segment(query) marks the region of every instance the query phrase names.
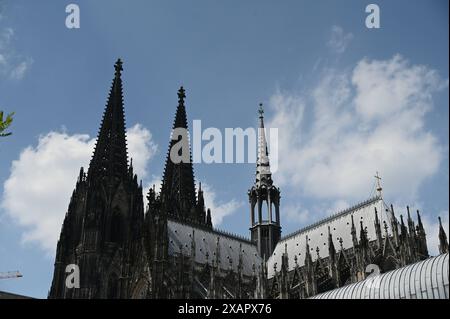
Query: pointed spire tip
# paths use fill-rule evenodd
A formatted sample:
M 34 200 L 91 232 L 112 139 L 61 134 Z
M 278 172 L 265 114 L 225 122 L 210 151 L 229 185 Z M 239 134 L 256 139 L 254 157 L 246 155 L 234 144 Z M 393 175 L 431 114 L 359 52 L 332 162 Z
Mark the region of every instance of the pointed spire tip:
M 121 74 L 121 71 L 123 71 L 123 60 L 122 62 L 121 58 L 118 58 L 114 66 L 116 72 L 116 76 Z
M 186 97 L 185 90 L 183 86 L 180 86 L 180 89 L 178 91 L 178 97 L 180 102 L 184 102 L 184 100 Z
M 262 118 L 264 113 L 263 104 L 264 103 L 259 103 L 259 110 L 258 108 L 259 117 Z

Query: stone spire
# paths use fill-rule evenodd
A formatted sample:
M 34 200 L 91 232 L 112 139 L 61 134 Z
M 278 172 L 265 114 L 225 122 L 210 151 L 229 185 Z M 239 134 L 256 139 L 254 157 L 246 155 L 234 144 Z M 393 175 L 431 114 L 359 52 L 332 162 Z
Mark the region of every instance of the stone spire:
M 351 233 L 353 245 L 354 248 L 357 248 L 358 246 L 358 242 L 356 228 L 355 226 L 353 214 L 351 216 Z
M 95 150 L 89 166 L 88 174 L 88 178 L 91 182 L 95 177 L 95 180 L 100 180 L 104 177 L 116 177 L 120 178 L 127 175 L 127 151 L 125 125 L 122 86 L 121 74 L 122 70 L 122 62 L 119 58 L 114 66 L 115 70 L 115 74 L 104 113 L 96 144 Z
M 336 257 L 336 250 L 334 245 L 332 236 L 330 228 L 330 226 L 328 226 L 328 244 L 329 252 L 330 262 L 331 260 L 334 264 Z
M 449 245 L 448 243 L 446 234 L 444 229 L 442 225 L 442 222 L 440 217 L 438 217 L 439 221 L 439 250 L 440 254 L 448 253 L 449 249 Z
M 210 227 L 212 227 L 212 221 L 211 212 L 209 208 L 207 210 L 206 225 Z
M 411 218 L 410 209 L 408 205 L 407 207 L 407 218 L 408 230 L 411 237 L 415 236 L 415 227 L 413 219 Z
M 376 236 L 377 244 L 378 248 L 381 248 L 382 246 L 382 233 L 380 220 L 379 220 L 377 208 L 375 206 L 375 219 L 374 224 Z
M 171 139 L 167 156 L 163 177 L 163 181 L 161 189 L 161 196 L 163 203 L 171 216 L 183 219 L 190 219 L 195 220 L 195 216 L 190 216 L 196 203 L 196 196 L 194 176 L 188 131 L 187 117 L 184 100 L 186 96 L 184 88 L 180 87 L 178 94 L 178 105 L 174 121 Z M 177 163 L 171 156 L 171 150 L 175 145 L 179 147 L 177 152 L 181 160 Z M 184 132 L 183 135 L 178 135 L 178 132 Z M 182 139 L 185 139 L 183 144 Z M 187 159 L 184 162 L 183 158 Z
M 338 283 L 337 262 L 337 256 L 335 247 L 333 241 L 333 239 L 331 231 L 330 226 L 328 226 L 328 256 L 329 256 L 328 260 L 328 264 L 329 274 L 332 279 L 334 284 Z
M 262 104 L 260 102 L 258 111 L 259 115 L 258 140 L 257 166 L 256 173 L 256 187 L 263 185 L 271 186 L 272 182 L 268 150 L 266 138 L 265 134 L 264 119 L 264 112 Z
M 398 246 L 399 244 L 399 237 L 398 222 L 396 217 L 393 205 L 391 203 L 390 208 L 390 216 L 391 228 L 393 233 L 394 241 L 395 245 Z
M 115 73 L 104 112 L 96 144 L 89 167 L 87 177 L 83 169 L 80 172 L 73 196 L 71 200 L 58 247 L 58 251 L 55 261 L 55 271 L 49 298 L 121 298 L 127 295 L 127 289 L 117 284 L 119 276 L 132 277 L 132 272 L 138 261 L 132 258 L 143 250 L 142 244 L 144 216 L 142 190 L 133 171 L 132 164 L 128 167 L 123 97 L 121 76 L 122 62 L 119 58 L 115 64 Z M 77 264 L 85 270 L 80 273 L 81 289 L 67 289 L 65 268 L 66 264 Z M 126 264 L 126 268 L 118 267 Z
M 280 190 L 273 185 L 270 168 L 267 144 L 265 133 L 264 121 L 262 104 L 260 104 L 258 112 L 259 114 L 258 140 L 258 153 L 256 173 L 256 180 L 252 188 L 248 191 L 250 207 L 251 225 L 250 229 L 252 241 L 256 243 L 260 256 L 268 259 L 271 255 L 281 237 L 280 212 Z
M 419 210 L 417 210 L 417 221 L 416 232 L 418 240 L 418 244 L 419 252 L 422 256 L 422 258 L 428 258 L 429 255 L 428 250 L 426 235 L 424 227 L 422 222 L 421 217 Z

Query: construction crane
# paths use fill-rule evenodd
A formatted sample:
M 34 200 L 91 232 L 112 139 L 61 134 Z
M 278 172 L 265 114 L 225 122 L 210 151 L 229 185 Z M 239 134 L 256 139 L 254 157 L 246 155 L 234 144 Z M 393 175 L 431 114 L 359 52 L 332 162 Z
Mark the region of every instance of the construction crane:
M 0 272 L 0 279 L 18 278 L 23 277 L 23 275 L 18 271 L 10 271 L 8 272 Z

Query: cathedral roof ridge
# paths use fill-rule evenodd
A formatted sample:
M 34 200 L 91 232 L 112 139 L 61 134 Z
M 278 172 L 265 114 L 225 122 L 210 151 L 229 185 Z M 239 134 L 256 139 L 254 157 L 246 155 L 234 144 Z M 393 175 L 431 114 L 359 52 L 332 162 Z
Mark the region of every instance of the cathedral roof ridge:
M 223 229 L 213 228 L 212 227 L 211 231 L 219 234 L 224 235 L 230 238 L 245 242 L 249 244 L 254 244 L 250 239 L 242 235 L 224 230 Z
M 296 236 L 302 233 L 315 228 L 325 223 L 337 218 L 345 215 L 351 212 L 371 204 L 382 198 L 377 195 L 364 201 L 358 203 L 341 211 L 339 211 L 329 216 L 319 220 L 309 225 L 299 229 L 286 235 L 281 238 L 279 242 L 281 242 Z
M 223 236 L 239 241 L 254 245 L 256 244 L 253 242 L 248 238 L 244 236 L 224 230 L 213 227 L 213 228 L 197 223 L 190 221 L 186 221 L 175 219 L 168 217 L 169 220 L 173 222 L 186 225 L 194 228 L 198 228 L 204 231 L 217 234 Z

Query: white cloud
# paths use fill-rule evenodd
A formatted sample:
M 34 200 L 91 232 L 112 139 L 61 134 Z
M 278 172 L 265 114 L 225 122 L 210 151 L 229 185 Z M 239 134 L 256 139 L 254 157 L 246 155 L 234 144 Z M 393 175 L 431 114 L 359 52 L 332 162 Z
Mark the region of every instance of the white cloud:
M 315 216 L 311 213 L 309 209 L 304 207 L 300 204 L 298 203 L 294 203 L 296 204 L 291 204 L 285 205 L 282 209 L 283 214 L 283 218 L 285 218 L 287 223 L 291 222 L 302 225 L 306 225 L 311 222 L 311 221 Z
M 24 58 L 22 55 L 16 53 L 12 44 L 13 39 L 15 34 L 13 29 L 9 27 L 0 28 L 0 75 L 14 80 L 21 80 L 30 68 L 33 62 L 33 59 L 29 57 Z
M 140 179 L 145 180 L 148 174 L 147 165 L 152 158 L 156 153 L 158 149 L 157 144 L 153 141 L 151 132 L 139 124 L 137 124 L 127 130 L 127 135 L 128 149 L 130 156 L 133 160 L 133 167 L 134 171 Z
M 16 80 L 21 80 L 32 65 L 33 61 L 31 58 L 28 58 L 12 68 L 10 72 L 10 78 Z
M 271 98 L 270 103 L 274 110 L 274 117 L 268 120 L 268 127 L 275 127 L 279 129 L 279 160 L 279 168 L 275 175 L 276 181 L 293 193 L 300 194 L 331 201 L 342 200 L 359 201 L 368 197 L 374 181 L 373 176 L 376 171 L 380 172 L 384 189 L 389 198 L 396 198 L 402 202 L 414 201 L 420 186 L 428 178 L 437 172 L 443 156 L 443 147 L 435 136 L 425 128 L 425 115 L 433 106 L 432 97 L 434 93 L 447 87 L 448 81 L 440 78 L 435 71 L 423 66 L 412 65 L 399 55 L 384 61 L 363 59 L 351 72 L 339 72 L 335 70 L 326 70 L 317 85 L 302 93 L 277 91 Z
M 6 59 L 4 55 L 0 53 L 0 66 L 3 67 L 6 65 Z
M 78 134 L 70 135 L 64 132 L 51 132 L 39 137 L 37 146 L 29 146 L 22 151 L 18 159 L 12 162 L 10 175 L 4 184 L 4 191 L 1 206 L 6 214 L 24 228 L 22 239 L 24 243 L 35 243 L 49 253 L 53 254 L 64 216 L 81 166 L 87 167 L 94 149 L 95 140 L 87 135 Z M 135 171 L 139 177 L 147 175 L 146 166 L 156 150 L 156 145 L 153 143 L 151 133 L 141 125 L 137 124 L 129 129 L 127 138 L 129 151 L 134 160 Z
M 447 86 L 448 82 L 441 79 L 436 71 L 421 65 L 411 65 L 401 55 L 395 55 L 392 59 L 383 61 L 371 61 L 364 59 L 358 63 L 353 73 L 352 82 L 356 89 L 355 106 L 356 111 L 361 115 L 364 120 L 385 120 L 391 117 L 406 116 L 412 130 L 420 128 L 423 124 L 423 120 L 422 116 L 432 107 L 432 97 L 433 93 Z
M 329 40 L 327 43 L 328 47 L 335 52 L 339 54 L 343 53 L 346 49 L 353 38 L 353 34 L 351 33 L 345 33 L 345 32 L 342 27 L 334 25 L 331 29 L 331 35 Z
M 11 40 L 12 39 L 14 35 L 14 31 L 12 28 L 8 27 L 6 28 L 2 28 L 0 32 L 0 50 L 5 50 L 9 47 Z
M 237 209 L 243 206 L 243 203 L 233 199 L 227 202 L 219 201 L 218 202 L 215 190 L 209 184 L 202 182 L 202 189 L 204 193 L 205 207 L 211 209 L 211 215 L 214 228 L 215 227 L 219 226 L 222 222 L 225 217 L 230 215 L 234 213 Z

